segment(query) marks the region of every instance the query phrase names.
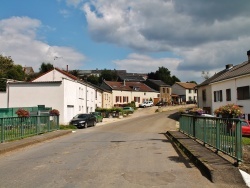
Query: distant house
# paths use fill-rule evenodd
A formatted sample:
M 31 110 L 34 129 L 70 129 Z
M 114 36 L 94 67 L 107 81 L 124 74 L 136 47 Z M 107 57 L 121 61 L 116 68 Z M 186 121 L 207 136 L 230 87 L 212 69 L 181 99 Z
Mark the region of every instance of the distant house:
M 147 79 L 145 82 L 145 84 L 159 92 L 160 94 L 159 98 L 157 102 L 160 101 L 167 102 L 169 104 L 171 103 L 171 99 L 172 89 L 170 85 L 168 85 L 162 81 L 160 80 Z
M 140 82 L 125 82 L 127 81 L 122 82 L 106 81 L 104 80 L 101 86 L 103 88 L 107 90 L 112 91 L 113 101 L 113 105 L 116 106 L 122 106 L 128 104 L 126 103 L 131 103 L 131 100 L 135 102 L 137 106 L 141 103 L 145 101 L 147 101 L 151 99 L 153 101 L 154 99 L 159 97 L 159 92 L 151 88 L 145 84 Z
M 103 90 L 80 80 L 76 77 L 72 75 L 65 71 L 56 68 L 42 75 L 31 82 L 9 82 L 8 85 L 7 103 L 7 107 L 28 107 L 32 106 L 43 105 L 51 107 L 56 109 L 60 111 L 60 124 L 67 124 L 76 114 L 81 113 L 86 113 L 93 112 L 98 107 L 102 107 L 102 94 Z
M 234 66 L 231 64 L 226 65 L 225 69 L 219 72 L 203 82 L 197 86 L 198 90 L 198 105 L 209 113 L 213 113 L 215 109 L 219 108 L 221 106 L 228 104 L 234 104 L 239 105 L 242 109 L 244 113 L 244 118 L 250 120 L 250 51 L 247 52 L 248 60 L 240 64 Z
M 172 94 L 180 96 L 179 97 L 179 103 L 183 102 L 190 103 L 196 103 L 197 101 L 197 90 L 196 88 L 197 84 L 193 83 L 177 82 L 173 85 L 172 86 Z

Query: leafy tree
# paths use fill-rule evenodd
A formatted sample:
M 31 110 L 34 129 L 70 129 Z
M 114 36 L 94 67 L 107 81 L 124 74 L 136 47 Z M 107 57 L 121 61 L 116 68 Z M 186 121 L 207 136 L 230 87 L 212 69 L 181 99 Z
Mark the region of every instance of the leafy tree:
M 41 65 L 41 67 L 39 69 L 39 73 L 45 73 L 55 68 L 54 67 L 51 63 L 44 63 L 44 61 Z
M 15 65 L 13 60 L 12 60 L 10 56 L 7 57 L 0 55 L 0 89 L 1 91 L 5 91 L 6 89 L 6 81 L 7 79 L 11 79 L 20 81 L 24 81 L 25 79 L 25 74 L 21 65 Z
M 197 82 L 195 81 L 189 81 L 185 83 L 193 83 L 197 84 Z
M 155 73 L 153 72 L 149 73 L 148 76 L 149 79 L 161 80 L 167 84 L 172 85 L 176 82 L 179 81 L 181 81 L 175 76 L 171 76 L 171 72 L 166 68 L 162 66 L 163 67 L 159 67 L 159 68 Z
M 99 83 L 102 83 L 102 80 L 113 81 L 117 81 L 118 77 L 117 73 L 114 69 L 114 71 L 105 69 L 104 70 L 103 69 L 99 78 Z
M 99 77 L 94 75 L 91 75 L 87 77 L 87 81 L 95 85 L 99 85 Z

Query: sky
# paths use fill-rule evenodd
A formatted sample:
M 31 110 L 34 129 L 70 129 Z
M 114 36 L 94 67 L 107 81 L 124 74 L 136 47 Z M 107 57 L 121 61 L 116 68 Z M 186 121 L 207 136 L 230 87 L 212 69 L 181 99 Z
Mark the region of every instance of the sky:
M 68 70 L 89 70 L 98 69 L 125 70 L 130 73 L 147 73 L 154 72 L 163 66 L 183 82 L 192 81 L 200 83 L 204 80 L 201 75 L 202 71 L 206 71 L 211 75 L 225 68 L 226 64 L 239 64 L 247 60 L 247 52 L 250 48 L 250 0 L 244 0 L 145 0 L 45 0 L 1 0 L 0 13 L 0 54 L 4 56 L 10 56 L 16 64 L 33 67 L 36 72 L 43 62 L 52 64 L 56 67 L 66 70 L 68 65 Z

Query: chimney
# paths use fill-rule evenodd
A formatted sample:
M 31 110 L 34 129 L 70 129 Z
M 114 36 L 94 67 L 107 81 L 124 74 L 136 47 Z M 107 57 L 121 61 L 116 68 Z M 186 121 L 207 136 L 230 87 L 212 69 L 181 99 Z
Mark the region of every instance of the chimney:
M 249 51 L 247 51 L 248 60 L 250 63 L 250 49 Z
M 226 67 L 226 69 L 229 69 L 233 67 L 233 64 L 227 64 Z
M 124 78 L 123 85 L 124 86 L 126 86 L 126 82 Z
M 66 67 L 66 71 L 68 72 L 68 64 Z

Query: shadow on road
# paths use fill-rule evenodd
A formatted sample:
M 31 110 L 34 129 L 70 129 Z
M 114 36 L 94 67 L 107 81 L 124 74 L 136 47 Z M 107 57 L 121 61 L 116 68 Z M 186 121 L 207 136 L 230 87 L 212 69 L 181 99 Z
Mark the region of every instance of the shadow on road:
M 178 121 L 180 116 L 180 113 L 179 112 L 175 112 L 175 113 L 168 115 L 168 118 Z

